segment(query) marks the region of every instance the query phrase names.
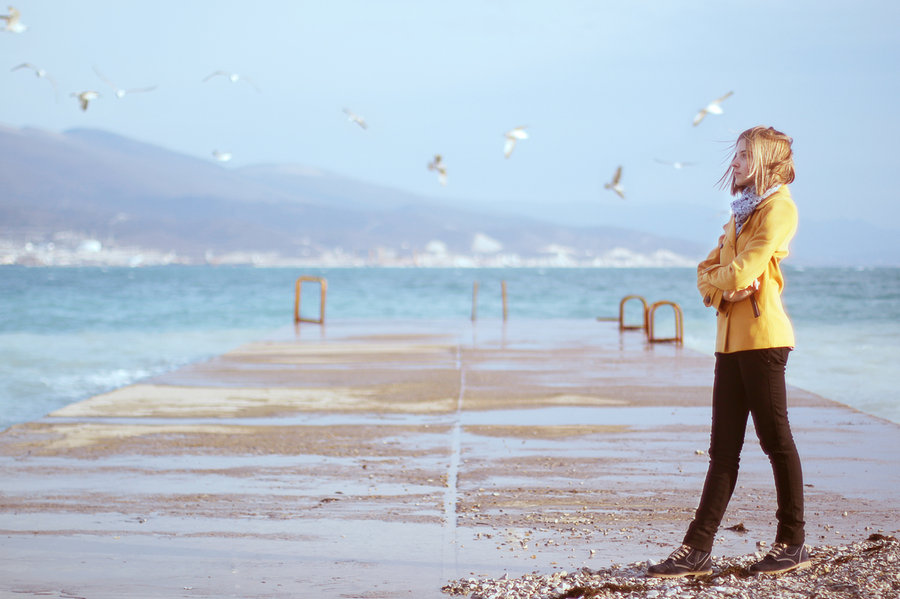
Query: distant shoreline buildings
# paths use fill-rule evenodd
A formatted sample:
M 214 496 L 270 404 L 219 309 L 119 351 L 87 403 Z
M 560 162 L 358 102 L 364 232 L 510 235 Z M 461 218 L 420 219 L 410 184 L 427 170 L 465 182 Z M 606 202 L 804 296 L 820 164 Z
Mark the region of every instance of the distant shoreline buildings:
M 16 241 L 0 238 L 0 265 L 15 265 L 35 267 L 134 267 L 176 265 L 207 265 L 275 267 L 386 267 L 441 268 L 535 268 L 599 267 L 612 268 L 666 267 L 693 267 L 697 260 L 665 249 L 658 249 L 644 253 L 618 247 L 598 255 L 563 246 L 553 245 L 538 249 L 533 255 L 525 256 L 512 252 L 504 252 L 500 244 L 488 248 L 482 238 L 471 253 L 453 253 L 440 241 L 432 241 L 422 249 L 374 247 L 364 255 L 339 248 L 304 248 L 299 255 L 288 256 L 274 251 L 208 251 L 202 256 L 192 256 L 149 248 L 119 246 L 69 232 L 58 232 L 49 240 Z

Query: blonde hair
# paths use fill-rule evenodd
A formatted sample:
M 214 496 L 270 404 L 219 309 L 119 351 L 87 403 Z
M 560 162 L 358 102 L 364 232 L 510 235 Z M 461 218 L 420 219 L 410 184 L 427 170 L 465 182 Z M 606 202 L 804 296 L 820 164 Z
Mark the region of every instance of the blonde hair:
M 770 127 L 757 126 L 746 130 L 739 135 L 733 147 L 735 151 L 740 141 L 745 140 L 751 168 L 750 173 L 757 193 L 761 194 L 775 185 L 791 183 L 795 177 L 792 147 L 793 139 L 785 134 Z M 721 188 L 730 187 L 731 195 L 736 195 L 745 188 L 735 186 L 733 166 L 729 165 L 719 182 Z

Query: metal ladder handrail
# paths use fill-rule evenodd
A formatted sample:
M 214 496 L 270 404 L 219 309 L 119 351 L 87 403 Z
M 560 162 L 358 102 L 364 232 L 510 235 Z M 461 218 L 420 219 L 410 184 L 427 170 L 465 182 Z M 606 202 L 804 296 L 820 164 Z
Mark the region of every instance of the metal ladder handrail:
M 647 335 L 648 342 L 652 343 L 667 342 L 674 342 L 680 345 L 683 343 L 683 314 L 682 310 L 678 304 L 674 302 L 666 300 L 653 302 L 648 311 L 647 322 L 648 322 Z M 656 310 L 663 306 L 672 306 L 675 317 L 675 337 L 659 338 L 655 337 L 654 326 Z
M 305 322 L 319 324 L 324 324 L 327 288 L 327 281 L 325 278 L 312 276 L 301 276 L 296 280 L 295 287 L 294 323 Z M 311 282 L 320 284 L 320 313 L 318 319 L 305 318 L 300 315 L 302 283 Z
M 677 303 L 666 300 L 658 301 L 648 306 L 647 302 L 641 295 L 627 295 L 620 301 L 618 322 L 620 331 L 631 330 L 645 330 L 648 342 L 652 343 L 667 342 L 683 343 L 683 311 Z M 675 337 L 659 338 L 655 336 L 655 317 L 657 309 L 663 306 L 672 306 L 675 316 Z M 625 305 L 632 300 L 639 300 L 642 304 L 643 321 L 642 325 L 625 325 Z
M 502 313 L 503 321 L 508 320 L 508 305 L 507 286 L 505 280 L 501 280 L 502 308 Z M 476 280 L 473 284 L 473 291 L 472 306 L 471 319 L 473 322 L 477 320 L 477 306 L 479 286 L 479 282 Z
M 620 331 L 629 330 L 647 330 L 648 326 L 648 305 L 646 300 L 640 295 L 628 295 L 621 300 L 619 306 L 619 315 L 618 322 Z M 628 302 L 635 299 L 640 301 L 642 305 L 642 309 L 643 321 L 641 325 L 625 325 L 624 319 L 625 305 Z

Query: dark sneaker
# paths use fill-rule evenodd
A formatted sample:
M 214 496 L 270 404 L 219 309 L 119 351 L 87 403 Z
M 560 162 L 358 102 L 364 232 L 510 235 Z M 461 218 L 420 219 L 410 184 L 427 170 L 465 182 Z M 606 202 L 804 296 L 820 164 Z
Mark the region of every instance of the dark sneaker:
M 751 574 L 780 574 L 797 569 L 805 568 L 811 565 L 805 544 L 789 545 L 782 543 L 775 543 L 767 555 L 760 561 L 750 566 L 749 570 Z
M 661 563 L 648 567 L 647 576 L 658 578 L 677 578 L 687 576 L 712 574 L 712 564 L 710 553 L 698 550 L 684 544 Z

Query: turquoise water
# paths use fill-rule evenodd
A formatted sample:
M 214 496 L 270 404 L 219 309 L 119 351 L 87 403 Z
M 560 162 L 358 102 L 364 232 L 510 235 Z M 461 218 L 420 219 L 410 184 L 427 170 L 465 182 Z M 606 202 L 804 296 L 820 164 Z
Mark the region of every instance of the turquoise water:
M 699 302 L 693 269 L 395 269 L 373 268 L 293 269 L 234 267 L 169 266 L 148 268 L 46 268 L 0 267 L 0 428 L 37 418 L 63 405 L 223 352 L 292 324 L 295 279 L 301 274 L 326 277 L 328 284 L 327 319 L 468 319 L 471 315 L 473 282 L 479 281 L 478 319 L 501 317 L 501 280 L 507 283 L 509 318 L 557 318 L 594 320 L 598 316 L 616 316 L 622 296 L 639 293 L 649 301 L 670 300 L 681 304 L 685 317 L 685 346 L 711 354 L 715 329 L 713 313 Z M 900 269 L 788 269 L 785 302 L 795 326 L 798 341 L 787 368 L 791 383 L 881 417 L 900 422 L 896 367 L 900 329 Z M 304 288 L 304 315 L 317 314 L 317 288 Z

